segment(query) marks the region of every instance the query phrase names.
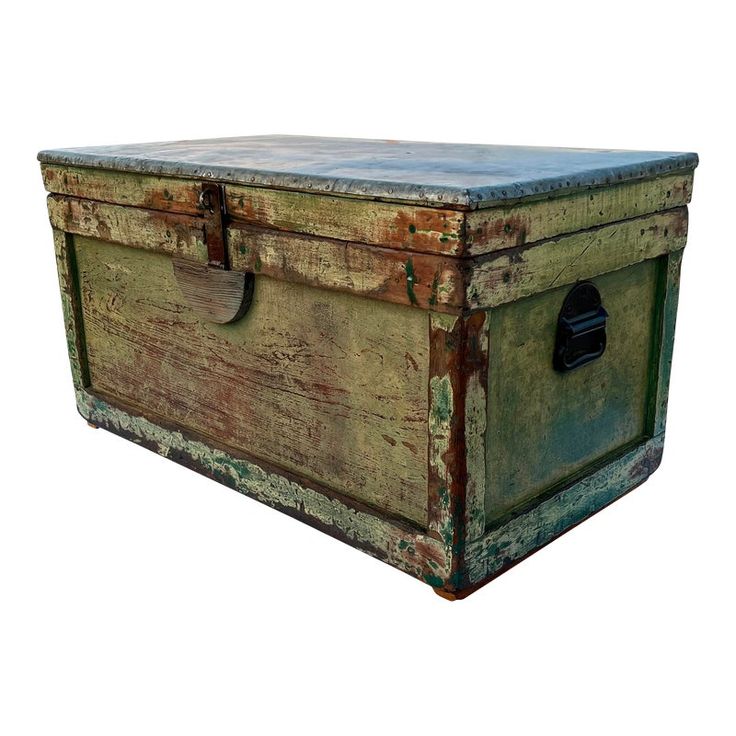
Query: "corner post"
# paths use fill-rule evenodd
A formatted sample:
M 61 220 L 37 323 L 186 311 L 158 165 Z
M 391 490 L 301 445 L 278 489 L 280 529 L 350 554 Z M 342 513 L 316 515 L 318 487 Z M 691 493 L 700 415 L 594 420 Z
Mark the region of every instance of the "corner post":
M 488 359 L 488 335 L 486 314 L 480 311 L 468 316 L 455 316 L 436 313 L 430 313 L 429 432 L 429 531 L 444 543 L 451 575 L 445 580 L 433 582 L 434 587 L 451 596 L 467 586 L 464 561 L 466 543 L 480 537 L 484 532 L 486 398 Z
M 73 239 L 71 235 L 54 227 L 53 234 L 64 321 L 70 362 L 74 388 L 77 395 L 88 387 L 90 383 L 83 329 L 82 314 L 77 278 Z
M 663 276 L 663 290 L 658 328 L 659 344 L 654 379 L 655 383 L 653 400 L 651 426 L 653 438 L 664 434 L 666 423 L 668 395 L 674 344 L 676 317 L 678 302 L 681 267 L 684 249 L 667 254 L 664 266 L 665 272 Z

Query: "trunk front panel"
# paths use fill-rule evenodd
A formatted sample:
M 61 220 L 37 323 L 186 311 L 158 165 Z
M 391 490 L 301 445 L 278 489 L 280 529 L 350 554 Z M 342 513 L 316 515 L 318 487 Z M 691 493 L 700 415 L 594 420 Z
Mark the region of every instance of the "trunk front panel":
M 243 318 L 232 324 L 218 325 L 202 321 L 187 305 L 174 278 L 171 259 L 167 255 L 74 236 L 91 390 L 213 439 L 336 491 L 427 527 L 428 316 L 425 311 L 257 276 L 252 306 Z

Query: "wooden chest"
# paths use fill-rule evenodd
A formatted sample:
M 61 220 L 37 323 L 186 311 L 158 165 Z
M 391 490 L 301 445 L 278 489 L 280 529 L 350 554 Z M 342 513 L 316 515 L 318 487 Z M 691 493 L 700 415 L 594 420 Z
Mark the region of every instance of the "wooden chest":
M 697 158 L 694 154 L 459 145 L 278 136 L 45 151 L 40 154 L 54 236 L 77 407 L 84 418 L 352 544 L 430 584 L 443 596 L 461 598 L 645 480 L 658 467 L 662 451 L 680 267 L 687 229 L 687 210 Z

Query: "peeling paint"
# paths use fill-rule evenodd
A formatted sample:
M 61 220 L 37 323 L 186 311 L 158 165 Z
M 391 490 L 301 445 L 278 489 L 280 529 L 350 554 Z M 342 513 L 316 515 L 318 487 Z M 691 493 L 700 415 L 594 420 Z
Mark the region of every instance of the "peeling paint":
M 415 286 L 418 282 L 414 269 L 413 262 L 410 257 L 405 263 L 406 281 L 407 295 L 411 304 L 413 305 L 417 305 L 418 301 L 414 290 Z
M 180 431 L 167 429 L 141 416 L 130 414 L 96 397 L 84 390 L 78 390 L 77 403 L 81 415 L 90 422 L 136 442 L 161 455 L 193 469 L 265 504 L 295 516 L 328 533 L 361 548 L 369 554 L 421 579 L 431 576 L 442 584 L 449 573 L 446 551 L 442 544 L 428 536 L 353 507 L 341 500 L 300 484 L 284 476 L 268 471 L 256 464 L 186 436 Z

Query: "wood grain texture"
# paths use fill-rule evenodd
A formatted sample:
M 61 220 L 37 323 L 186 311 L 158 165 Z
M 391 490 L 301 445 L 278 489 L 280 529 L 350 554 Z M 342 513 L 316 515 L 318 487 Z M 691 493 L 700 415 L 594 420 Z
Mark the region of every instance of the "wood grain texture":
M 83 326 L 82 310 L 77 281 L 77 273 L 73 237 L 57 229 L 53 229 L 53 235 L 57 268 L 69 359 L 72 375 L 73 383 L 75 390 L 81 390 L 89 385 L 89 375 Z
M 76 237 L 79 275 L 92 388 L 266 461 L 425 527 L 427 522 L 427 397 L 428 333 L 426 312 L 257 277 L 252 306 L 244 318 L 231 325 L 204 324 L 186 303 L 177 286 L 168 256 Z
M 348 241 L 353 241 L 413 252 L 456 254 L 463 252 L 464 217 L 461 212 L 409 205 L 397 205 L 338 197 L 233 185 L 226 188 L 226 203 L 228 215 L 236 220 L 262 227 Z
M 205 222 L 203 218 L 107 204 L 49 194 L 48 201 L 49 218 L 53 227 L 71 234 L 93 237 L 107 242 L 120 243 L 131 247 L 160 252 L 205 263 L 208 257 L 205 233 Z
M 466 213 L 467 253 L 472 256 L 526 245 L 535 242 L 604 225 L 686 205 L 691 199 L 693 173 L 680 173 L 649 180 L 632 182 L 609 187 L 594 189 L 567 196 L 528 202 L 524 201 L 511 206 L 495 207 Z
M 606 458 L 585 477 L 574 482 L 524 513 L 489 531 L 481 538 L 469 544 L 466 553 L 463 584 L 470 591 L 497 576 L 645 481 L 658 467 L 662 458 L 663 439 L 661 435 L 644 442 L 617 456 Z
M 690 201 L 693 176 L 691 171 L 642 181 L 628 182 L 549 199 L 533 199 L 465 213 L 454 210 L 335 197 L 318 192 L 306 193 L 231 184 L 224 184 L 227 214 L 235 220 L 258 226 L 409 251 L 464 256 L 473 256 L 523 245 L 564 234 L 685 205 Z M 202 181 L 89 168 L 42 165 L 44 186 L 51 193 L 115 204 L 194 215 L 201 214 L 198 198 Z
M 429 527 L 444 543 L 448 551 L 451 576 L 443 585 L 437 580 L 427 582 L 449 594 L 457 590 L 461 580 L 465 545 L 469 537 L 475 538 L 483 532 L 483 506 L 485 475 L 485 377 L 487 373 L 487 345 L 486 314 L 479 312 L 467 318 L 433 314 L 430 321 L 430 355 L 429 380 L 430 402 L 429 427 Z
M 642 438 L 646 434 L 647 406 L 650 395 L 650 366 L 653 360 L 653 337 L 659 263 L 650 260 L 594 279 L 609 316 L 607 326 L 608 345 L 604 354 L 592 363 L 566 373 L 556 372 L 551 365 L 557 316 L 569 287 L 554 289 L 490 311 L 490 349 L 487 454 L 488 478 L 485 503 L 487 523 L 494 522 L 511 510 L 546 491 L 611 452 Z
M 467 307 L 472 308 L 490 308 L 537 293 L 609 272 L 683 248 L 686 242 L 687 228 L 687 208 L 678 209 L 621 222 L 515 249 L 504 251 L 479 259 L 471 270 L 467 294 Z
M 228 271 L 195 262 L 178 259 L 172 259 L 172 265 L 175 279 L 183 297 L 188 305 L 202 320 L 220 324 L 227 324 L 238 320 L 244 315 L 250 306 L 253 297 L 254 275 L 241 272 Z
M 368 554 L 422 580 L 433 577 L 444 582 L 449 577 L 446 550 L 439 541 L 395 519 L 388 518 L 325 489 L 242 455 L 211 440 L 145 417 L 131 407 L 121 407 L 83 389 L 76 392 L 79 413 L 92 424 L 106 429 L 184 466 L 200 473 L 362 550 Z M 302 571 L 297 561 L 296 570 Z
M 230 226 L 228 230 L 230 266 L 235 270 L 249 271 L 281 280 L 352 293 L 403 305 L 452 313 L 461 310 L 463 302 L 463 278 L 458 259 L 426 254 L 410 254 L 391 249 L 247 226 Z
M 662 287 L 658 295 L 655 353 L 655 358 L 652 363 L 652 380 L 656 389 L 652 392 L 652 435 L 659 435 L 665 433 L 670 377 L 674 346 L 676 320 L 679 292 L 680 273 L 684 251 L 680 250 L 668 255 L 662 269 Z
M 42 174 L 45 187 L 48 192 L 72 197 L 101 201 L 99 202 L 195 215 L 199 213 L 199 194 L 202 187 L 197 181 L 88 168 L 65 167 L 50 165 L 42 165 Z

